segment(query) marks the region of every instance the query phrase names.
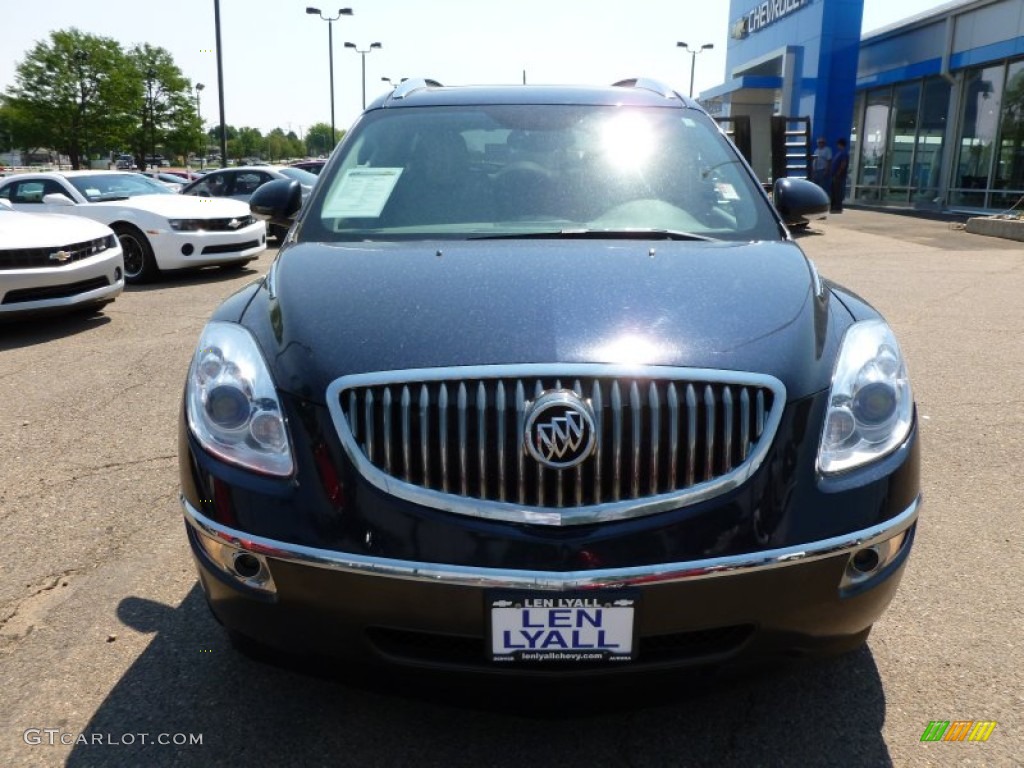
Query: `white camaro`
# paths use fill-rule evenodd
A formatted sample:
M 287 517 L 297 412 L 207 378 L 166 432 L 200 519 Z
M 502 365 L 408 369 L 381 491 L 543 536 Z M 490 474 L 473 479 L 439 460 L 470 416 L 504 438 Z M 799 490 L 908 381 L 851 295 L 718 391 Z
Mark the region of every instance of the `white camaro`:
M 6 199 L 18 210 L 42 213 L 63 213 L 87 217 L 107 225 L 116 233 L 124 250 L 125 278 L 128 283 L 143 283 L 156 277 L 160 271 L 214 265 L 240 268 L 266 249 L 266 228 L 263 222 L 254 218 L 245 204 L 232 200 L 187 197 L 173 193 L 158 182 L 136 173 L 111 171 L 69 171 L 65 172 L 19 174 L 0 181 L 0 199 Z
M 83 307 L 99 307 L 114 300 L 124 289 L 122 249 L 113 231 L 100 223 L 62 215 L 43 216 L 13 211 L 5 200 L 0 199 L 0 319 L 19 314 L 63 311 Z

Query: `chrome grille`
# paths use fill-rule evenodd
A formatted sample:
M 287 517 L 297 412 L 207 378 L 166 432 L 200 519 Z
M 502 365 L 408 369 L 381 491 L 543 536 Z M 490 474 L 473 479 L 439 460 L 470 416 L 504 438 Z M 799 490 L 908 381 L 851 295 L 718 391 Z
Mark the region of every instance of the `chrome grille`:
M 0 249 L 0 269 L 49 268 L 57 268 L 70 265 L 76 262 L 105 251 L 115 245 L 113 235 L 63 246 Z M 61 258 L 56 256 L 63 251 Z
M 741 484 L 756 468 L 773 438 L 785 400 L 784 386 L 773 377 L 724 371 L 601 365 L 522 365 L 415 370 L 348 376 L 331 384 L 327 400 L 346 451 L 364 476 L 380 488 L 399 497 L 452 512 L 494 519 L 555 525 L 577 524 L 649 514 L 711 497 Z M 596 418 L 597 448 L 580 466 L 563 470 L 547 469 L 524 451 L 524 415 L 529 403 L 545 391 L 565 388 L 590 401 Z

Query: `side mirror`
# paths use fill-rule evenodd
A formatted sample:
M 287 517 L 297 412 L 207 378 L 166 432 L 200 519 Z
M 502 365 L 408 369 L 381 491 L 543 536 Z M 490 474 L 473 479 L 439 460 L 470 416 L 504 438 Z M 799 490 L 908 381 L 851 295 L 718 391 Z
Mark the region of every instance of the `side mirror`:
M 775 181 L 773 188 L 773 204 L 788 226 L 807 224 L 807 217 L 821 218 L 828 214 L 830 207 L 830 200 L 828 194 L 814 182 L 805 179 L 789 178 L 781 178 Z
M 76 204 L 68 197 L 62 193 L 51 193 L 44 195 L 42 200 L 43 204 L 58 206 L 73 206 Z
M 4 198 L 0 198 L 0 208 L 9 210 L 13 210 L 13 207 L 9 200 Z
M 279 179 L 262 184 L 252 195 L 249 202 L 250 210 L 255 216 L 283 226 L 290 226 L 295 215 L 301 209 L 303 200 L 301 184 L 295 180 Z

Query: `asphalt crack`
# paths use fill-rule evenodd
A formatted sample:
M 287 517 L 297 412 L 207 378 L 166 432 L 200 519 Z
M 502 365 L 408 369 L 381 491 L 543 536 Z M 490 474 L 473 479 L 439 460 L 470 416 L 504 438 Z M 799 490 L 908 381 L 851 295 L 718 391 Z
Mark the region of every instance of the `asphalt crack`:
M 29 636 L 42 621 L 49 610 L 62 600 L 63 594 L 56 588 L 68 586 L 68 577 L 78 572 L 79 568 L 71 568 L 53 576 L 46 577 L 41 584 L 37 584 L 32 593 L 16 602 L 13 607 L 0 616 L 0 653 L 10 653 L 17 644 Z

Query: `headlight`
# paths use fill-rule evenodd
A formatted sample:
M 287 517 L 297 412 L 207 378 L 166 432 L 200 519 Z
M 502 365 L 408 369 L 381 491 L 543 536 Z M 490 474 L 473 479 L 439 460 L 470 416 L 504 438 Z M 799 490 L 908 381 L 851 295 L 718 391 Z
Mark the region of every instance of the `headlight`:
M 189 232 L 200 231 L 204 229 L 204 220 L 188 219 L 169 219 L 169 225 L 172 230 Z
M 185 394 L 188 423 L 193 434 L 206 450 L 226 461 L 255 471 L 278 476 L 289 476 L 293 470 L 293 461 L 285 419 L 267 366 L 254 339 L 246 329 L 233 323 L 211 322 L 204 329 L 190 368 Z
M 913 396 L 905 365 L 892 330 L 881 320 L 857 322 L 846 331 L 834 372 L 818 457 L 818 468 L 825 473 L 836 473 L 868 463 L 889 453 L 904 442 L 910 430 L 913 412 Z

